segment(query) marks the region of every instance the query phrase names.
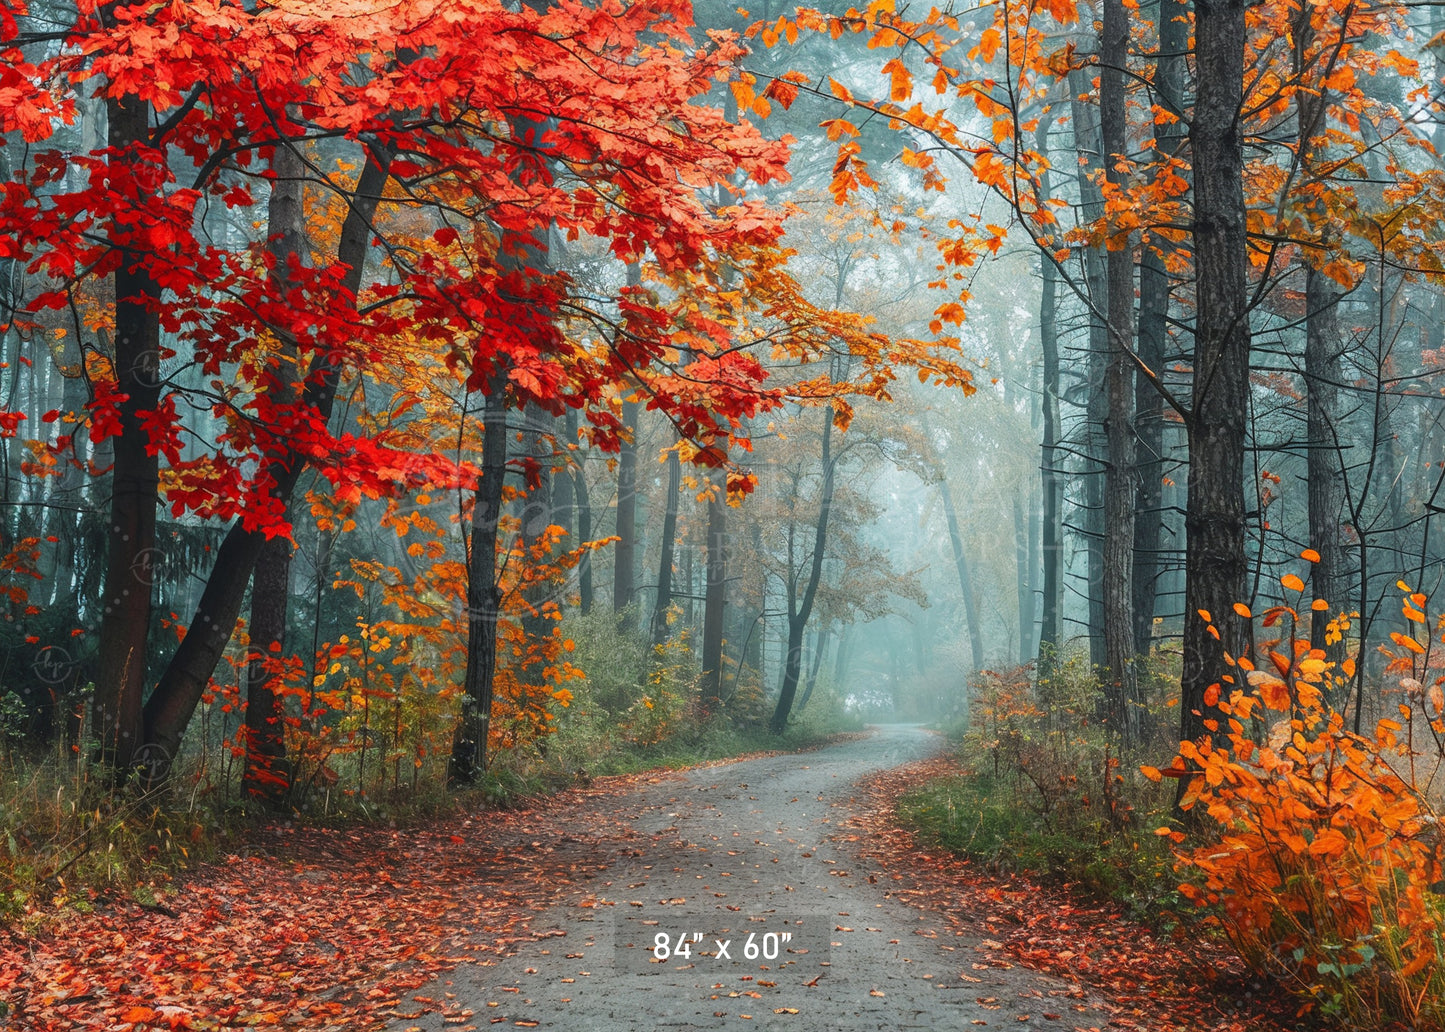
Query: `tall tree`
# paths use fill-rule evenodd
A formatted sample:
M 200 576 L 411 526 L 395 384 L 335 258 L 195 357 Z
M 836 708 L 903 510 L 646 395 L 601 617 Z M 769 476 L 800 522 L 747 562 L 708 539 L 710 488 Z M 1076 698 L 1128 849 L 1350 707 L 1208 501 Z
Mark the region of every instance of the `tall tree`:
M 1133 609 L 1136 487 L 1134 417 L 1135 392 L 1133 356 L 1135 337 L 1134 232 L 1107 231 L 1106 281 L 1108 342 L 1106 440 L 1108 445 L 1104 495 L 1104 582 L 1102 586 L 1110 720 L 1127 741 L 1135 738 L 1138 718 L 1135 630 Z M 1129 17 L 1123 0 L 1102 0 L 1103 15 L 1100 42 L 1100 115 L 1104 172 L 1118 211 L 1122 209 L 1130 183 L 1126 83 L 1129 59 Z
M 1336 611 L 1349 609 L 1340 526 L 1344 502 L 1342 486 L 1343 471 L 1338 390 L 1344 379 L 1342 360 L 1345 349 L 1338 330 L 1337 309 L 1342 294 L 1338 284 L 1319 268 L 1335 243 L 1329 237 L 1330 215 L 1322 198 L 1312 205 L 1315 222 L 1326 230 L 1317 254 L 1304 256 L 1306 449 L 1308 544 L 1318 557 L 1311 570 L 1311 587 L 1316 598 L 1326 600 Z M 1322 86 L 1295 92 L 1298 174 L 1307 182 L 1316 178 L 1327 127 L 1330 91 Z M 1319 81 L 1333 71 L 1334 58 L 1321 59 L 1312 10 L 1304 8 L 1298 15 L 1295 34 L 1295 76 Z M 1331 610 L 1312 610 L 1311 642 L 1325 646 Z M 1343 639 L 1328 648 L 1332 660 L 1343 658 Z
M 1190 127 L 1194 196 L 1195 301 L 1196 305 L 1193 391 L 1188 424 L 1189 464 L 1186 521 L 1186 587 L 1180 736 L 1191 741 L 1209 733 L 1204 721 L 1218 722 L 1220 713 L 1205 700 L 1207 691 L 1233 675 L 1224 654 L 1242 655 L 1246 636 L 1232 607 L 1245 597 L 1247 567 L 1243 484 L 1251 337 L 1246 279 L 1248 266 L 1243 175 L 1243 127 L 1241 115 L 1247 4 L 1242 0 L 1195 0 L 1196 99 Z
M 715 474 L 707 502 L 707 554 L 701 662 L 702 671 L 701 692 L 705 707 L 715 709 L 722 697 L 726 592 L 728 562 L 726 474 Z
M 804 634 L 813 609 L 822 573 L 827 543 L 828 526 L 833 502 L 837 458 L 832 449 L 834 413 L 830 406 L 825 408 L 821 439 L 820 467 L 822 479 L 818 497 L 818 509 L 811 550 L 800 567 L 794 567 L 792 523 L 789 530 L 789 555 L 784 587 L 787 615 L 788 636 L 779 697 L 770 722 L 770 729 L 774 735 L 784 732 L 792 708 L 801 674 Z M 798 584 L 803 568 L 807 570 L 806 585 Z
M 971 569 L 949 483 L 941 475 L 938 484 L 941 496 L 954 566 L 958 579 L 962 605 L 965 613 L 974 673 L 985 668 L 985 656 L 980 608 Z
M 1042 513 L 1041 546 L 1043 568 L 1041 617 L 1038 662 L 1039 677 L 1047 677 L 1056 658 L 1060 643 L 1060 577 L 1063 561 L 1062 494 L 1058 450 L 1060 431 L 1058 332 L 1056 302 L 1058 272 L 1052 256 L 1040 249 L 1041 281 L 1039 315 L 1041 358 L 1041 386 L 1042 436 L 1040 465 L 1042 488 Z M 1035 136 L 1036 149 L 1046 160 L 1049 153 L 1049 136 L 1053 119 L 1046 114 L 1041 120 Z M 1050 187 L 1049 173 L 1046 167 L 1041 173 L 1040 190 L 1047 196 Z
M 657 588 L 650 628 L 652 643 L 656 646 L 662 644 L 667 636 L 668 613 L 673 600 L 673 578 L 679 502 L 681 493 L 681 467 L 676 448 L 671 448 L 664 461 L 667 472 L 665 507 L 661 536 Z
M 1141 657 L 1150 653 L 1164 539 L 1164 505 L 1163 501 L 1165 406 L 1163 395 L 1147 375 L 1136 376 L 1134 425 L 1138 444 L 1138 487 L 1135 513 L 1134 584 L 1133 595 L 1135 650 Z M 1152 173 L 1155 186 L 1162 186 L 1165 178 L 1182 180 L 1177 169 L 1186 126 L 1184 91 L 1189 31 L 1188 0 L 1158 0 L 1155 17 L 1158 45 L 1153 84 L 1161 116 L 1156 121 Z M 1154 232 L 1144 243 L 1140 257 L 1137 350 L 1139 363 L 1157 374 L 1163 369 L 1168 343 L 1173 283 L 1164 258 L 1173 250 L 1168 239 Z
M 113 444 L 106 566 L 103 585 L 93 725 L 104 762 L 118 772 L 128 772 L 146 737 L 142 717 L 142 703 L 149 685 L 147 650 L 151 619 L 156 510 L 159 496 L 160 454 L 151 444 L 145 421 L 160 402 L 160 307 L 162 291 L 152 274 L 152 244 L 141 230 L 146 209 L 162 199 L 156 180 L 143 174 L 126 175 L 124 170 L 148 167 L 139 152 L 153 145 L 150 123 L 151 105 L 136 89 L 115 89 L 106 95 L 107 139 L 112 170 L 110 249 L 104 263 L 112 270 L 115 303 L 114 370 L 119 428 Z M 107 29 L 116 30 L 123 3 L 111 3 L 101 8 L 101 20 Z
M 1081 250 L 1084 273 L 1080 286 L 1084 295 L 1089 326 L 1085 372 L 1087 387 L 1080 455 L 1082 511 L 1079 516 L 1086 556 L 1086 593 L 1090 663 L 1098 669 L 1109 663 L 1105 624 L 1107 617 L 1105 598 L 1108 562 L 1106 556 L 1106 484 L 1109 442 L 1107 428 L 1111 395 L 1108 374 L 1112 345 L 1109 323 L 1107 261 L 1098 248 L 1088 247 Z M 1101 225 L 1107 211 L 1100 179 L 1106 173 L 1098 105 L 1092 103 L 1089 77 L 1081 67 L 1069 73 L 1070 98 L 1081 222 L 1089 226 Z M 1092 48 L 1095 39 L 1089 38 L 1085 43 Z
M 638 423 L 639 403 L 627 399 L 622 405 L 622 424 L 627 432 L 620 446 L 617 465 L 616 512 L 615 530 L 618 540 L 614 549 L 613 612 L 626 613 L 635 599 L 635 583 L 637 532 L 636 521 L 637 449 L 636 436 Z
M 252 578 L 251 606 L 248 630 L 251 650 L 246 669 L 247 694 L 245 716 L 246 765 L 242 791 L 275 807 L 281 803 L 290 787 L 290 773 L 286 764 L 284 708 L 277 682 L 281 680 L 289 610 L 290 573 L 293 543 L 288 535 L 276 534 L 263 545 Z M 285 296 L 292 284 L 291 265 L 305 262 L 304 164 L 296 146 L 284 143 L 275 148 L 271 162 L 272 177 L 267 220 L 269 273 L 277 296 Z M 270 388 L 276 395 L 276 403 L 284 408 L 294 404 L 296 388 L 290 369 L 298 359 L 294 335 L 283 328 L 276 333 L 277 344 Z

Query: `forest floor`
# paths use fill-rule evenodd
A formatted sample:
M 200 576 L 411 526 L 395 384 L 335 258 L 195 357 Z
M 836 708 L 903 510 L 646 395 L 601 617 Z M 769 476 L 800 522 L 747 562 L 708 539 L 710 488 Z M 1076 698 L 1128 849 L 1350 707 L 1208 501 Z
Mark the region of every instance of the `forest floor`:
M 0 1027 L 32 1032 L 66 1029 L 384 1028 L 425 1032 L 502 1027 L 604 1030 L 774 1028 L 807 1032 L 923 1028 L 1206 1030 L 1268 1032 L 1294 1027 L 1293 1004 L 1250 982 L 1221 945 L 1159 936 L 1117 913 L 928 851 L 897 825 L 892 808 L 900 792 L 949 769 L 932 734 L 896 725 L 813 753 L 767 756 L 685 770 L 607 778 L 517 810 L 457 817 L 419 829 L 321 829 L 278 824 L 255 830 L 243 852 L 197 871 L 153 905 L 113 898 L 58 917 L 33 935 L 0 931 Z M 687 936 L 690 956 L 656 960 L 657 936 Z M 776 956 L 744 957 L 750 933 L 755 949 L 770 950 L 769 930 L 793 935 Z

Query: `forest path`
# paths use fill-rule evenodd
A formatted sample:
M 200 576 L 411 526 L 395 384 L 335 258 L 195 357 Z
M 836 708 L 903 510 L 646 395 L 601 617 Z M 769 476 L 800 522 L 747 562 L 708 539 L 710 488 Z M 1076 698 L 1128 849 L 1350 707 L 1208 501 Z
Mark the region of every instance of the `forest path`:
M 879 771 L 924 759 L 938 751 L 938 739 L 917 727 L 895 725 L 812 753 L 770 756 L 689 770 L 607 799 L 583 797 L 550 815 L 566 835 L 574 890 L 528 922 L 534 937 L 511 956 L 464 964 L 415 994 L 443 1009 L 394 1023 L 392 1029 L 436 1031 L 491 1024 L 595 1032 L 763 1027 L 810 1032 L 987 1027 L 1072 1029 L 1104 1026 L 1109 1019 L 1070 984 L 1000 961 L 990 950 L 1000 945 L 959 931 L 944 910 L 909 905 L 893 890 L 901 877 L 861 857 L 859 843 L 869 837 L 859 820 L 855 782 Z M 649 954 L 660 933 L 676 938 L 696 931 L 705 936 L 688 957 L 656 963 Z M 743 957 L 750 932 L 756 948 L 769 949 L 768 929 L 795 935 L 774 960 Z M 981 902 L 959 899 L 956 909 L 973 912 Z M 729 942 L 727 959 L 718 956 L 717 938 Z M 522 853 L 539 842 L 515 843 Z

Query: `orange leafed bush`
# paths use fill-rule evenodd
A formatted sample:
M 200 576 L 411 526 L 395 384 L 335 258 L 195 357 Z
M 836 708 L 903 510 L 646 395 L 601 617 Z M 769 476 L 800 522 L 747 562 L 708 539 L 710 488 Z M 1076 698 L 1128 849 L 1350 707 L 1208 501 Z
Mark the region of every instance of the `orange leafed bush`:
M 1247 963 L 1280 979 L 1328 1012 L 1358 1025 L 1394 1018 L 1419 1029 L 1445 1029 L 1445 904 L 1440 826 L 1416 772 L 1437 767 L 1445 726 L 1439 706 L 1439 681 L 1431 691 L 1409 676 L 1401 678 L 1410 703 L 1398 706 L 1398 719 L 1381 719 L 1371 734 L 1355 734 L 1326 698 L 1348 683 L 1322 651 L 1293 636 L 1261 645 L 1270 662 L 1260 670 L 1246 657 L 1236 660 L 1247 684 L 1216 703 L 1227 722 L 1214 739 L 1183 743 L 1170 770 L 1143 769 L 1147 776 L 1188 778 L 1181 805 L 1207 814 L 1220 829 L 1217 839 L 1181 854 L 1182 866 L 1198 876 L 1181 890 L 1201 906 L 1218 905 L 1221 924 Z M 1417 650 L 1404 647 L 1392 660 L 1391 675 L 1412 672 Z M 1297 614 L 1285 608 L 1283 626 L 1293 629 Z M 1160 832 L 1182 843 L 1185 834 L 1163 827 Z

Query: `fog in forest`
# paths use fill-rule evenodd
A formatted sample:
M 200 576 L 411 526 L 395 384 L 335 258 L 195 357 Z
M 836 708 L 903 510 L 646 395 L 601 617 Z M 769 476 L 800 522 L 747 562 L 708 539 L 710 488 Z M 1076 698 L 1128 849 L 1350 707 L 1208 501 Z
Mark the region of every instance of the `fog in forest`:
M 1341 810 L 1299 801 L 1348 797 L 1365 865 L 1381 864 L 1437 922 L 1445 719 L 1435 598 L 1445 569 L 1445 324 L 1441 86 L 1445 7 L 1401 4 L 1008 1 L 966 9 L 663 3 L 304 2 L 75 6 L 39 0 L 0 15 L 0 692 L 0 921 L 165 854 L 179 869 L 226 821 L 368 821 L 509 806 L 639 771 L 850 742 L 872 724 L 919 725 L 955 765 L 901 805 L 923 834 L 999 871 L 1039 871 L 1151 910 L 1205 812 L 1224 829 L 1266 828 L 1228 856 L 1287 850 L 1303 885 L 1340 856 Z M 1247 965 L 1286 967 L 1326 1012 L 1358 1015 L 1364 991 L 1317 988 L 1384 961 L 1383 902 L 1348 929 L 1248 945 L 1278 914 L 1261 911 L 1230 932 Z M 1190 905 L 1266 896 L 1263 874 L 1201 855 Z M 1376 996 L 1445 995 L 1445 962 L 1416 960 L 1407 936 Z M 112 842 L 142 808 L 154 818 L 106 868 L 91 853 L 101 824 Z M 883 734 L 887 765 L 921 745 Z M 1335 909 L 1318 900 L 1280 904 L 1289 917 Z M 1385 1012 L 1427 1028 L 1418 1003 Z

